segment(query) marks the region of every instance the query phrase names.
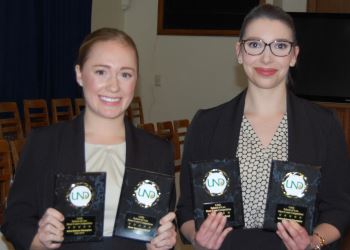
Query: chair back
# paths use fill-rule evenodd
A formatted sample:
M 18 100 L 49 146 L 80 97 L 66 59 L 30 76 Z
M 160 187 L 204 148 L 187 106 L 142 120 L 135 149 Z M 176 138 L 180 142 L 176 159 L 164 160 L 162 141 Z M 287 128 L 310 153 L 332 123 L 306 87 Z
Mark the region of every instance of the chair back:
M 57 99 L 52 99 L 51 102 L 51 106 L 52 122 L 53 124 L 61 121 L 72 120 L 73 118 L 73 113 L 72 102 L 70 98 L 61 98 Z
M 8 140 L 12 140 L 18 138 L 24 138 L 23 133 L 21 121 L 18 109 L 17 103 L 15 102 L 0 102 L 0 130 L 1 137 L 6 139 Z
M 141 123 L 143 124 L 138 124 L 137 127 L 140 128 L 141 128 L 148 132 L 152 134 L 156 134 L 156 130 L 154 124 L 152 123 Z
M 25 129 L 26 135 L 28 135 L 32 129 L 40 127 L 48 126 L 50 124 L 49 119 L 48 109 L 46 101 L 43 99 L 36 99 L 32 100 L 24 100 L 23 102 Z
M 23 138 L 19 139 L 12 140 L 9 142 L 10 146 L 10 147 L 12 158 L 13 163 L 14 171 L 15 172 L 22 150 L 23 147 L 25 143 L 25 139 Z
M 171 121 L 165 121 L 161 122 L 157 122 L 157 135 L 160 137 L 169 141 L 173 144 L 174 152 L 174 160 L 179 159 L 179 155 L 178 155 L 176 150 L 175 149 L 177 145 L 177 143 L 176 139 L 174 135 L 174 131 L 173 124 Z
M 156 123 L 157 129 L 157 135 L 162 138 L 171 141 L 173 140 L 174 130 L 173 125 L 171 121 L 164 121 L 162 122 L 158 122 Z
M 175 148 L 175 156 L 178 157 L 174 160 L 178 160 L 178 163 L 176 164 L 175 165 L 177 172 L 180 168 L 180 164 L 181 165 L 180 161 L 182 157 L 183 146 L 188 127 L 189 127 L 189 123 L 190 123 L 188 119 L 180 119 L 182 120 L 177 120 L 173 121 L 174 126 Z
M 12 178 L 12 165 L 10 149 L 8 144 L 6 140 L 2 139 L 0 139 L 0 224 L 2 224 L 4 211 L 6 207 L 7 198 Z
M 180 120 L 177 120 L 173 121 L 174 127 L 174 132 L 177 137 L 180 144 L 183 145 L 185 140 L 186 133 L 190 123 L 188 119 L 184 119 Z
M 143 124 L 144 122 L 143 110 L 142 106 L 141 99 L 139 96 L 135 96 L 132 101 L 127 111 L 127 115 L 132 123 L 136 124 L 135 125 L 139 124 Z
M 76 98 L 74 99 L 75 115 L 79 115 L 81 112 L 85 107 L 85 102 L 84 98 Z

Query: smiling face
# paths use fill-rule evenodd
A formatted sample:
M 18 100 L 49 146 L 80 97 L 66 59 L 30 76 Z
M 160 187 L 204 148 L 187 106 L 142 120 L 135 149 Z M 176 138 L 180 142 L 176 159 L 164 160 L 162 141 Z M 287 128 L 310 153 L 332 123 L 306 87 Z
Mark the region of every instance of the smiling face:
M 289 67 L 295 65 L 299 49 L 297 46 L 293 47 L 289 55 L 283 57 L 279 57 L 272 54 L 270 48 L 266 45 L 264 52 L 260 55 L 255 55 L 255 56 L 247 54 L 243 47 L 243 45 L 240 41 L 236 46 L 236 51 L 239 62 L 243 64 L 244 69 L 248 78 L 249 85 L 260 88 L 267 89 L 274 88 L 280 86 L 285 86 L 288 74 Z M 247 26 L 242 40 L 248 40 L 252 39 L 257 40 L 261 40 L 268 44 L 275 41 L 289 41 L 293 42 L 293 34 L 291 29 L 284 23 L 278 20 L 266 18 L 258 18 L 251 21 Z M 271 46 L 275 46 L 272 43 Z
M 122 120 L 128 107 L 132 101 L 138 76 L 137 57 L 134 49 L 124 42 L 119 40 L 97 41 L 90 49 L 87 55 L 86 60 L 83 65 L 76 65 L 76 75 L 77 81 L 83 88 L 86 105 L 85 115 L 95 119 L 115 119 Z

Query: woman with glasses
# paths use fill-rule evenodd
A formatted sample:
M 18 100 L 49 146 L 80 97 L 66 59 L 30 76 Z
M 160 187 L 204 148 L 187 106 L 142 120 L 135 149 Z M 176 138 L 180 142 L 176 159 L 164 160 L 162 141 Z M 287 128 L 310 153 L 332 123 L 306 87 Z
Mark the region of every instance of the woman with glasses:
M 181 194 L 177 209 L 177 215 L 181 233 L 191 242 L 195 249 L 283 249 L 320 249 L 326 245 L 331 249 L 338 249 L 336 243 L 349 224 L 350 208 L 349 186 L 346 179 L 349 175 L 349 159 L 342 130 L 334 114 L 295 96 L 288 88 L 289 68 L 295 66 L 299 52 L 292 18 L 280 8 L 266 4 L 254 8 L 245 18 L 241 28 L 241 33 L 236 48 L 238 63 L 242 65 L 248 80 L 248 88 L 230 101 L 214 108 L 199 111 L 191 123 L 186 139 L 183 157 L 181 176 Z M 310 236 L 304 227 L 293 221 L 284 220 L 278 223 L 276 232 L 264 231 L 263 227 L 271 164 L 272 160 L 288 161 L 321 166 L 321 180 L 317 196 L 314 232 Z M 195 229 L 192 192 L 187 192 L 191 185 L 190 162 L 237 157 L 239 161 L 244 215 L 244 229 L 235 229 L 225 226 L 227 218 L 220 213 L 211 213 L 196 231 Z

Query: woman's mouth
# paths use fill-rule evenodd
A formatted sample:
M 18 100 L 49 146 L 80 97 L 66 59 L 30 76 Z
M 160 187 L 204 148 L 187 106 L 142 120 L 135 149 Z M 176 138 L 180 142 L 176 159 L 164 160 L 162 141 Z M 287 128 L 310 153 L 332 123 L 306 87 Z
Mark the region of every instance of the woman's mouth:
M 100 96 L 100 99 L 105 102 L 109 103 L 113 103 L 118 102 L 122 99 L 118 97 L 110 97 L 104 96 Z
M 255 70 L 257 73 L 263 76 L 270 76 L 274 75 L 277 71 L 277 69 L 271 68 L 266 68 L 256 67 Z

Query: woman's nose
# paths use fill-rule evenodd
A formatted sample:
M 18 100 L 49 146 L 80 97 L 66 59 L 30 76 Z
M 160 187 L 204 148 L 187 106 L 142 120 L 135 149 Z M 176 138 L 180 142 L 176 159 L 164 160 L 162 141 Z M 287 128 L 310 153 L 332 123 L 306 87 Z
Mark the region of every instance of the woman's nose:
M 266 63 L 270 62 L 272 58 L 274 55 L 272 54 L 270 46 L 266 46 L 264 51 L 263 52 L 261 56 L 264 63 Z
M 112 92 L 117 92 L 119 89 L 119 80 L 117 76 L 113 77 L 108 82 L 107 88 Z

